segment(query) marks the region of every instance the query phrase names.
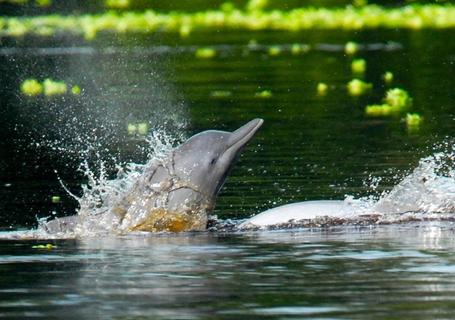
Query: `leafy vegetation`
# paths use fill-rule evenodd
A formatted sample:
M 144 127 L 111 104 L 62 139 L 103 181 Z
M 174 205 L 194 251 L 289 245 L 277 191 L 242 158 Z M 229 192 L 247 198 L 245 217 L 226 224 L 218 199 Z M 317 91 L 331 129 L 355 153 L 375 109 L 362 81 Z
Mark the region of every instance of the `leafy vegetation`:
M 43 93 L 46 97 L 66 94 L 68 90 L 68 86 L 65 82 L 61 81 L 57 81 L 47 78 L 41 83 L 35 79 L 27 79 L 23 81 L 20 87 L 21 93 L 28 96 L 37 96 Z M 81 88 L 77 85 L 71 86 L 71 93 L 78 96 L 81 92 Z
M 249 1 L 257 5 L 249 5 L 245 8 L 237 8 L 233 5 L 223 5 L 220 9 L 195 12 L 177 12 L 161 13 L 151 10 L 140 12 L 127 11 L 123 12 L 110 11 L 106 13 L 96 14 L 70 15 L 51 15 L 28 17 L 0 17 L 0 35 L 4 37 L 20 37 L 26 35 L 52 36 L 58 33 L 70 33 L 84 36 L 87 39 L 94 39 L 99 32 L 136 33 L 175 32 L 184 37 L 201 30 L 215 30 L 219 32 L 226 30 L 276 30 L 295 31 L 311 29 L 332 29 L 355 30 L 378 28 L 387 28 L 391 29 L 402 28 L 412 29 L 431 28 L 455 28 L 455 6 L 450 4 L 432 4 L 420 5 L 416 4 L 395 8 L 388 8 L 375 5 L 368 5 L 359 7 L 351 6 L 340 8 L 325 8 L 305 7 L 287 10 L 264 10 L 261 1 Z M 359 49 L 355 43 L 349 43 L 345 49 L 347 54 L 353 54 Z
M 378 104 L 370 105 L 366 106 L 365 111 L 367 115 L 372 116 L 381 116 L 398 115 L 406 111 L 411 107 L 412 103 L 412 99 L 409 95 L 407 91 L 399 88 L 394 88 L 387 91 L 384 100 L 384 104 Z
M 353 79 L 347 84 L 347 88 L 348 92 L 351 96 L 359 96 L 364 94 L 370 90 L 372 89 L 372 84 L 359 79 Z

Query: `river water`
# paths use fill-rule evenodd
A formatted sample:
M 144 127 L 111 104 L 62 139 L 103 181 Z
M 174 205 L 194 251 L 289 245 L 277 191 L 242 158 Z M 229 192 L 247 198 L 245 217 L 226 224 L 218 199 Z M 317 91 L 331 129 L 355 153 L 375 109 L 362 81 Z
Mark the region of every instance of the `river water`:
M 77 169 L 86 159 L 96 171 L 100 160 L 107 161 L 108 174 L 115 178 L 115 165 L 129 162 L 144 163 L 150 150 L 144 137 L 128 135 L 128 125 L 146 123 L 151 133 L 159 130 L 177 141 L 207 129 L 233 130 L 253 118 L 264 118 L 265 124 L 244 153 L 221 193 L 215 213 L 224 218 L 244 217 L 274 206 L 294 201 L 321 199 L 342 199 L 347 195 L 358 197 L 379 193 L 392 187 L 416 166 L 421 158 L 451 148 L 454 118 L 453 95 L 454 48 L 447 42 L 448 32 L 413 32 L 400 30 L 352 34 L 327 31 L 284 35 L 274 33 L 228 34 L 221 39 L 213 35 L 195 35 L 191 42 L 201 45 L 175 45 L 175 39 L 161 38 L 162 45 L 155 45 L 156 39 L 102 39 L 90 44 L 59 43 L 61 47 L 44 39 L 31 44 L 19 42 L 15 48 L 6 44 L 0 51 L 2 124 L 5 138 L 1 141 L 0 196 L 0 216 L 3 227 L 36 226 L 36 217 L 74 214 L 77 204 L 61 187 L 58 176 L 73 193 L 79 194 L 86 177 Z M 410 112 L 418 112 L 424 119 L 417 131 L 407 129 L 402 117 L 372 118 L 365 116 L 364 109 L 367 104 L 380 103 L 387 90 L 394 87 L 406 89 L 414 100 Z M 20 83 L 28 78 L 63 80 L 70 85 L 78 84 L 82 89 L 81 96 L 25 97 L 19 91 Z M 353 38 L 365 46 L 354 58 L 364 58 L 368 66 L 365 75 L 353 75 L 350 69 L 352 59 L 344 54 L 344 44 Z M 346 85 L 354 76 L 374 84 L 374 89 L 364 96 L 353 98 L 347 94 Z M 217 56 L 211 59 L 196 59 L 195 50 L 209 44 L 217 49 Z M 310 52 L 293 55 L 288 47 L 296 42 L 310 45 Z M 323 98 L 316 94 L 318 82 L 326 82 L 330 91 Z M 394 83 L 386 86 L 381 77 L 387 70 L 394 73 Z M 281 55 L 269 56 L 268 49 L 281 44 Z M 271 91 L 268 98 L 256 97 L 262 91 Z M 60 203 L 51 203 L 52 195 L 61 197 Z
M 455 44 L 450 31 L 381 31 L 354 32 L 318 31 L 284 34 L 269 32 L 212 34 L 195 34 L 188 40 L 177 40 L 170 36 L 124 36 L 117 40 L 105 35 L 91 43 L 64 37 L 57 42 L 41 39 L 3 42 L 0 51 L 0 109 L 3 138 L 0 142 L 0 227 L 6 231 L 36 227 L 37 218 L 75 214 L 78 203 L 62 189 L 59 179 L 78 196 L 87 178 L 78 168 L 86 160 L 95 174 L 104 160 L 109 177 L 115 178 L 117 164 L 146 162 L 151 146 L 142 135 L 128 135 L 128 125 L 146 123 L 150 132 L 162 132 L 170 140 L 179 141 L 205 129 L 233 130 L 252 118 L 262 117 L 266 122 L 239 160 L 220 195 L 215 212 L 222 219 L 244 218 L 284 203 L 306 200 L 377 196 L 391 188 L 418 166 L 419 160 L 438 152 L 451 154 L 455 114 Z M 0 317 L 9 319 L 31 317 L 56 318 L 111 318 L 234 319 L 242 318 L 401 319 L 452 318 L 454 307 L 454 233 L 451 219 L 447 221 L 275 231 L 222 233 L 212 232 L 175 235 L 134 235 L 122 237 L 69 240 L 5 240 L 0 242 Z M 424 119 L 419 128 L 407 129 L 402 117 L 371 118 L 364 115 L 365 104 L 380 103 L 385 91 L 395 86 L 407 90 L 413 99 L 412 112 L 418 112 Z M 83 89 L 80 95 L 25 97 L 18 91 L 22 81 L 28 78 L 64 80 Z M 352 58 L 344 54 L 344 43 L 353 40 L 362 45 L 355 57 L 367 60 L 366 74 L 354 76 L 350 70 Z M 347 94 L 346 83 L 357 76 L 373 84 L 373 91 L 355 99 Z M 215 47 L 217 55 L 209 60 L 195 57 L 197 47 Z M 290 49 L 293 43 L 309 45 L 309 52 L 293 54 Z M 327 96 L 317 96 L 316 87 L 320 81 L 329 84 Z M 385 85 L 381 76 L 388 70 L 394 74 L 393 84 Z M 449 175 L 447 198 L 453 195 L 453 175 Z M 32 248 L 49 242 L 55 246 L 50 249 Z M 270 47 L 280 46 L 279 54 L 269 54 Z M 443 201 L 446 189 L 438 190 Z
M 0 241 L 0 317 L 10 319 L 33 318 L 166 319 L 237 319 L 241 318 L 294 319 L 308 318 L 319 319 L 449 319 L 453 316 L 455 284 L 452 277 L 455 271 L 454 238 L 454 224 L 437 222 L 357 228 L 353 227 L 308 230 L 258 232 L 230 234 L 210 233 L 167 235 L 130 236 L 123 238 L 110 238 L 54 241 L 54 249 L 32 249 L 36 241 Z

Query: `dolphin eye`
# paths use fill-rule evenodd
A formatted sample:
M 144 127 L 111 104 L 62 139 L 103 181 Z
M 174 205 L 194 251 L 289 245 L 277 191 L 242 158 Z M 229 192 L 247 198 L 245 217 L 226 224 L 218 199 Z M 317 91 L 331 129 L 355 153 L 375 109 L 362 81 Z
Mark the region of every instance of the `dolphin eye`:
M 210 160 L 210 165 L 214 165 L 216 163 L 217 159 L 216 158 L 212 158 L 211 162 Z

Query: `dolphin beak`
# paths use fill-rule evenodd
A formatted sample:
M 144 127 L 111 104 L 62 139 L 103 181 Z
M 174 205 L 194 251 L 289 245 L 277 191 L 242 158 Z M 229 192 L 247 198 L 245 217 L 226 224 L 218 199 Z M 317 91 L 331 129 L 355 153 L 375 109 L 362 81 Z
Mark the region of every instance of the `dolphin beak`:
M 227 143 L 227 148 L 222 155 L 223 159 L 222 163 L 224 164 L 224 175 L 218 180 L 214 195 L 218 194 L 219 191 L 224 183 L 229 172 L 230 171 L 235 160 L 239 155 L 244 146 L 249 142 L 259 128 L 260 128 L 264 121 L 261 119 L 254 119 L 233 132 L 229 136 Z
M 229 145 L 228 150 L 234 149 L 236 151 L 240 150 L 241 148 L 249 142 L 259 128 L 260 128 L 264 121 L 263 119 L 254 119 L 249 122 L 233 132 L 229 139 L 228 144 Z

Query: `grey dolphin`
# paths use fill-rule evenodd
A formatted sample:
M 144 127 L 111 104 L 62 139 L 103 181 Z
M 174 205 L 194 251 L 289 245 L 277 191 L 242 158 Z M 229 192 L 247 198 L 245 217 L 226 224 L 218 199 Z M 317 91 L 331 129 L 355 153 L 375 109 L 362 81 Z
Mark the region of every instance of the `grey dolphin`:
M 77 215 L 63 218 L 58 218 L 43 224 L 40 228 L 50 233 L 69 232 L 82 228 L 93 232 L 104 231 L 124 232 L 135 231 L 170 231 L 174 232 L 206 229 L 208 213 L 214 208 L 217 195 L 224 183 L 236 159 L 240 154 L 243 148 L 251 139 L 263 123 L 263 119 L 254 119 L 233 132 L 228 132 L 212 130 L 202 132 L 193 136 L 174 150 L 165 161 L 152 161 L 146 168 L 128 193 L 120 198 L 115 205 L 106 212 L 98 216 L 94 216 L 86 212 L 81 212 Z
M 323 217 L 329 217 L 335 219 L 348 219 L 352 217 L 357 217 L 365 212 L 353 202 L 338 200 L 314 200 L 288 204 L 269 209 L 246 220 L 237 226 L 238 229 L 256 229 L 274 227 L 278 227 L 295 224 L 304 221 L 308 221 Z

